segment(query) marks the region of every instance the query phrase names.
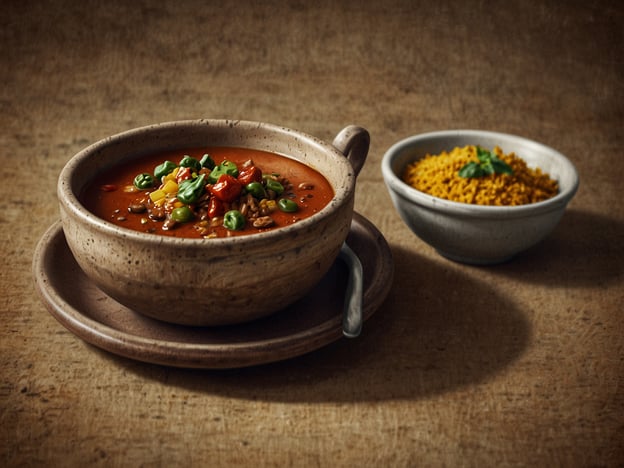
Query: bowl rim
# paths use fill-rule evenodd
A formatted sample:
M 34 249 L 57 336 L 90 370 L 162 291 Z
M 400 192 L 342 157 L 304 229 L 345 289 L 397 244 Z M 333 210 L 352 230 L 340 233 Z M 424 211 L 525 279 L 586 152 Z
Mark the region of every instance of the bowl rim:
M 553 148 L 533 140 L 517 135 L 485 130 L 462 129 L 427 132 L 410 136 L 394 143 L 383 155 L 381 166 L 383 178 L 388 188 L 395 194 L 407 200 L 427 208 L 444 212 L 474 217 L 497 218 L 530 216 L 540 213 L 556 210 L 566 206 L 578 189 L 579 183 L 578 173 L 573 163 L 561 153 Z M 420 143 L 434 139 L 453 138 L 479 138 L 494 138 L 535 147 L 547 152 L 562 165 L 567 167 L 572 175 L 572 183 L 550 199 L 524 205 L 506 206 L 478 205 L 452 201 L 437 197 L 418 190 L 404 182 L 394 171 L 393 164 L 396 158 L 402 155 L 404 151 Z
M 62 169 L 57 180 L 57 197 L 64 210 L 82 222 L 109 236 L 118 236 L 147 245 L 158 246 L 176 246 L 209 245 L 214 247 L 223 246 L 250 245 L 272 243 L 290 237 L 292 232 L 303 230 L 308 226 L 322 221 L 331 216 L 335 207 L 355 196 L 355 184 L 357 175 L 347 157 L 331 144 L 307 133 L 271 123 L 246 120 L 220 119 L 191 119 L 162 122 L 129 129 L 101 139 L 87 146 L 71 157 Z M 99 217 L 87 209 L 80 201 L 78 195 L 74 192 L 72 182 L 76 169 L 95 153 L 107 147 L 116 145 L 119 141 L 151 133 L 156 133 L 177 128 L 192 128 L 201 126 L 216 127 L 242 127 L 249 130 L 262 128 L 268 131 L 297 138 L 307 146 L 335 154 L 338 164 L 346 164 L 347 174 L 343 187 L 334 187 L 334 196 L 324 208 L 308 217 L 290 225 L 250 235 L 212 238 L 208 241 L 203 238 L 180 237 L 156 235 L 119 226 Z

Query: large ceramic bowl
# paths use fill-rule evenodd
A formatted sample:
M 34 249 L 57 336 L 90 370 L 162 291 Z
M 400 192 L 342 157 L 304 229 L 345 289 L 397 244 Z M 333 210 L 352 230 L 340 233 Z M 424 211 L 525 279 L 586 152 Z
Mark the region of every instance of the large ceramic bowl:
M 428 133 L 413 136 L 398 142 L 388 149 L 382 160 L 382 173 L 392 200 L 402 219 L 414 233 L 444 256 L 460 262 L 474 264 L 491 264 L 503 262 L 534 245 L 548 235 L 559 222 L 568 204 L 577 190 L 579 181 L 576 169 L 568 159 L 554 149 L 522 137 L 493 132 L 472 130 L 453 130 Z M 559 194 L 548 200 L 522 206 L 481 206 L 450 201 L 432 196 L 413 188 L 401 180 L 401 175 L 408 164 L 424 157 L 427 153 L 436 154 L 468 145 L 479 145 L 486 148 L 498 146 L 506 153 L 514 152 L 526 161 L 529 167 L 539 167 L 559 182 Z
M 239 323 L 268 315 L 294 302 L 308 292 L 329 269 L 349 231 L 352 218 L 356 177 L 366 158 L 369 145 L 368 131 L 351 125 L 342 130 L 331 145 L 301 132 L 265 123 L 221 120 L 192 120 L 166 123 L 135 129 L 102 140 L 77 153 L 63 169 L 58 180 L 58 193 L 62 223 L 67 242 L 80 267 L 99 288 L 125 306 L 156 319 L 184 325 L 221 325 Z M 85 208 L 80 198 L 83 189 L 99 172 L 142 155 L 201 146 L 245 147 L 273 152 L 294 158 L 314 168 L 327 178 L 334 190 L 334 196 L 330 203 L 316 214 L 293 225 L 257 234 L 214 239 L 174 238 L 139 232 L 117 226 L 94 215 Z

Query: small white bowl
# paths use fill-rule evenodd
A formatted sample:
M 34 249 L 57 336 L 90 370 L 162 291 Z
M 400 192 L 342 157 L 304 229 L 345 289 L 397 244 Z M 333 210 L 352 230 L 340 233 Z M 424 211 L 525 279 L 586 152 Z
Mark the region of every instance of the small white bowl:
M 578 189 L 579 179 L 575 167 L 564 155 L 549 147 L 522 137 L 495 132 L 474 130 L 449 130 L 416 135 L 400 141 L 388 149 L 382 160 L 382 174 L 394 205 L 403 220 L 416 235 L 446 257 L 459 262 L 473 264 L 493 264 L 503 262 L 536 244 L 548 235 L 559 222 L 568 204 Z M 559 193 L 551 199 L 531 204 L 516 206 L 483 206 L 450 201 L 429 195 L 414 188 L 402 181 L 401 175 L 408 164 L 424 157 L 427 153 L 436 154 L 468 145 L 477 145 L 490 149 L 498 146 L 506 153 L 514 153 L 526 161 L 527 165 L 532 168 L 538 167 L 559 182 Z

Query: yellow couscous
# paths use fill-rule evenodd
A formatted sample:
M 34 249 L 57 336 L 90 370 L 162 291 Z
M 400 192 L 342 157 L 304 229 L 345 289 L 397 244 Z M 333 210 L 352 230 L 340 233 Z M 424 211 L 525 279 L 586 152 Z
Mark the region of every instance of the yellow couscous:
M 465 178 L 459 175 L 459 171 L 467 164 L 472 161 L 478 162 L 476 146 L 469 145 L 462 148 L 458 147 L 449 152 L 443 152 L 438 155 L 427 154 L 424 158 L 407 166 L 402 178 L 405 182 L 418 190 L 434 196 L 452 201 L 482 205 L 513 206 L 539 202 L 552 197 L 558 193 L 558 183 L 538 168 L 534 169 L 529 168 L 524 161 L 513 153 L 505 154 L 497 147 L 492 150 L 492 154 L 512 168 L 514 174 L 495 173 L 478 177 Z

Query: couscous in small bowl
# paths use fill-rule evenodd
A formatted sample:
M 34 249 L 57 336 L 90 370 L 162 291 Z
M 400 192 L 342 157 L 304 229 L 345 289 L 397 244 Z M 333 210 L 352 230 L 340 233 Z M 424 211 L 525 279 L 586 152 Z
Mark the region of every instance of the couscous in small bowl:
M 579 182 L 578 174 L 573 164 L 559 152 L 542 144 L 522 137 L 494 132 L 474 130 L 451 130 L 420 134 L 401 140 L 388 149 L 382 160 L 382 173 L 394 206 L 407 226 L 422 240 L 433 247 L 443 256 L 455 261 L 471 264 L 494 264 L 504 262 L 541 241 L 555 228 L 578 188 Z M 429 155 L 436 155 L 473 144 L 491 150 L 498 147 L 504 153 L 513 153 L 526 162 L 529 168 L 538 168 L 557 183 L 558 191 L 554 196 L 537 202 L 511 206 L 482 205 L 449 200 L 417 190 L 405 181 L 404 174 L 409 165 Z

